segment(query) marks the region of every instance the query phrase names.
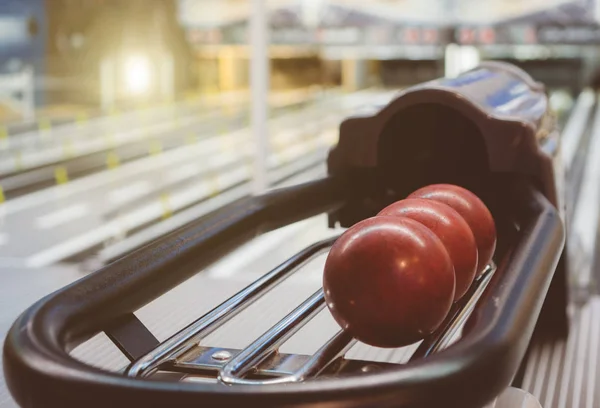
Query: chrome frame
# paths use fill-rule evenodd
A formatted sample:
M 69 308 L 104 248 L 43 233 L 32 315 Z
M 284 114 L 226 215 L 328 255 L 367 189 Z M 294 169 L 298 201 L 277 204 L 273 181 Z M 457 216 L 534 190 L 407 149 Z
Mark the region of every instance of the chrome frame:
M 207 359 L 203 354 L 193 353 L 193 349 L 200 346 L 201 340 L 230 320 L 316 257 L 329 250 L 338 236 L 334 236 L 316 243 L 304 249 L 189 325 L 143 356 L 132 362 L 124 374 L 131 377 L 148 377 L 157 371 L 198 372 L 208 369 L 216 372 L 216 380 L 227 385 L 264 385 L 300 382 L 318 376 L 355 345 L 358 341 L 341 329 L 332 337 L 312 356 L 293 355 L 285 359 L 269 359 L 279 352 L 279 347 L 289 339 L 325 308 L 324 292 L 320 289 L 244 349 L 231 351 L 216 351 L 212 348 L 205 348 L 212 355 Z M 459 308 L 431 341 L 422 357 L 438 352 L 449 347 L 461 337 L 461 330 L 474 309 L 494 274 L 496 266 L 492 264 L 487 266 L 481 277 L 474 282 L 468 298 L 454 306 Z M 297 368 L 291 372 L 282 365 L 290 366 L 289 358 L 296 359 L 291 365 Z M 266 374 L 269 378 L 258 376 L 246 378 L 251 373 Z M 210 364 L 197 364 L 197 360 L 209 360 Z

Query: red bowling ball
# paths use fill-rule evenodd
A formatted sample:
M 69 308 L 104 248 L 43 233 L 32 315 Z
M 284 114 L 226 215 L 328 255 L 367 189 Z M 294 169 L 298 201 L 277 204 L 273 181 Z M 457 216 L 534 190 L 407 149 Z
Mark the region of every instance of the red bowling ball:
M 465 294 L 472 284 L 477 270 L 478 252 L 474 236 L 468 224 L 460 214 L 449 206 L 433 200 L 419 199 L 405 199 L 392 204 L 381 211 L 378 216 L 402 216 L 413 219 L 426 226 L 441 240 L 449 254 L 454 266 L 456 277 L 456 288 L 454 300 L 458 300 Z
M 441 202 L 455 209 L 465 220 L 471 228 L 477 244 L 479 258 L 478 261 L 477 273 L 480 274 L 491 260 L 496 246 L 496 230 L 494 221 L 492 215 L 486 206 L 475 194 L 464 188 L 455 185 L 445 184 L 437 184 L 424 187 L 409 195 L 409 198 L 423 198 Z
M 327 305 L 338 324 L 360 341 L 377 347 L 399 347 L 414 343 L 436 330 L 445 318 L 452 304 L 455 290 L 455 275 L 451 259 L 441 240 L 429 229 L 417 221 L 404 217 L 378 216 L 361 221 L 350 228 L 335 242 L 327 258 L 324 270 L 323 285 Z

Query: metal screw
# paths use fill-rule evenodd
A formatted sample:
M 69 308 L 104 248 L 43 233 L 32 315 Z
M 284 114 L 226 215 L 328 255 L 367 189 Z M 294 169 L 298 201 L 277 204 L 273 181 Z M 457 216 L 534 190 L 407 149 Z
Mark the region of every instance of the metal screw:
M 211 358 L 214 360 L 219 361 L 227 361 L 231 359 L 232 358 L 232 354 L 228 351 L 224 350 L 220 350 L 212 354 Z

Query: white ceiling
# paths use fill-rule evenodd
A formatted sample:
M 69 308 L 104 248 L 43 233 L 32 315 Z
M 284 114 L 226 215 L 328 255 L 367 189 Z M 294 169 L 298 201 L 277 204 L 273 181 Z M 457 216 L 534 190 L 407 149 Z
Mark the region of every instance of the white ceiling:
M 562 4 L 569 3 L 575 3 L 578 1 L 568 0 L 456 0 L 454 7 L 454 13 L 461 22 L 468 22 L 481 23 L 499 21 L 553 8 Z
M 330 4 L 344 7 L 352 11 L 356 11 L 388 20 L 401 22 L 412 21 L 440 23 L 490 23 L 553 8 L 566 3 L 585 3 L 589 0 L 267 0 L 267 5 L 271 11 L 282 7 L 299 6 L 306 22 L 315 22 L 323 8 Z M 180 19 L 184 25 L 212 27 L 247 19 L 250 13 L 251 0 L 179 0 L 180 8 Z

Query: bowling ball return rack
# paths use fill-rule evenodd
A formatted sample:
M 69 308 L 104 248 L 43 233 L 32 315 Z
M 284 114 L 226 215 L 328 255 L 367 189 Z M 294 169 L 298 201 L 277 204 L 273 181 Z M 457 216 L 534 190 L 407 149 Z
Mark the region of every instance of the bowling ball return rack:
M 567 334 L 565 237 L 558 135 L 544 87 L 513 65 L 488 62 L 455 78 L 436 80 L 407 89 L 374 113 L 349 118 L 341 124 L 339 143 L 330 151 L 326 178 L 238 200 L 171 233 L 38 301 L 16 320 L 5 340 L 3 365 L 8 388 L 19 405 L 26 407 L 95 407 L 118 406 L 176 407 L 208 406 L 307 407 L 436 407 L 443 406 L 481 408 L 514 383 L 534 330 L 553 337 Z M 359 361 L 342 357 L 355 341 L 341 329 L 313 355 L 279 354 L 278 348 L 326 306 L 320 289 L 242 351 L 203 346 L 200 341 L 333 245 L 335 237 L 320 241 L 296 254 L 160 344 L 133 313 L 257 235 L 326 212 L 331 226 L 349 227 L 422 186 L 434 183 L 455 183 L 474 191 L 490 209 L 497 225 L 498 243 L 493 262 L 452 310 L 440 329 L 421 343 L 406 364 Z M 105 332 L 131 362 L 122 372 L 108 372 L 76 360 L 68 352 L 100 332 Z M 213 381 L 192 381 L 204 377 Z

